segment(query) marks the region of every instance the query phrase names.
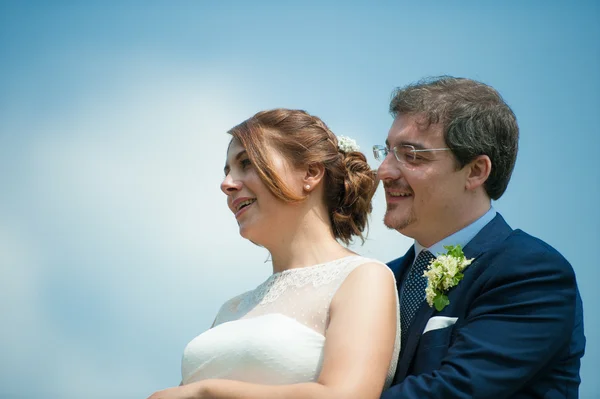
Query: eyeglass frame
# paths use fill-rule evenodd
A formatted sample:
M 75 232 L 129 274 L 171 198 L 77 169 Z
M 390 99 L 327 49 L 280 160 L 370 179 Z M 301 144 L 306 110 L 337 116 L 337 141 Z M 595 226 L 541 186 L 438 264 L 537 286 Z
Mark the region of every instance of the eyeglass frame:
M 376 160 L 382 163 L 391 150 L 399 163 L 406 164 L 406 161 L 401 160 L 398 155 L 397 149 L 399 147 L 412 148 L 408 151 L 413 154 L 413 158 L 412 162 L 416 162 L 416 153 L 423 152 L 446 151 L 450 151 L 451 149 L 447 147 L 442 148 L 422 149 L 417 149 L 414 145 L 408 144 L 402 144 L 404 145 L 394 147 L 390 149 L 386 146 L 380 145 L 373 145 L 373 154 Z M 385 156 L 381 160 L 378 154 L 381 151 L 385 151 Z

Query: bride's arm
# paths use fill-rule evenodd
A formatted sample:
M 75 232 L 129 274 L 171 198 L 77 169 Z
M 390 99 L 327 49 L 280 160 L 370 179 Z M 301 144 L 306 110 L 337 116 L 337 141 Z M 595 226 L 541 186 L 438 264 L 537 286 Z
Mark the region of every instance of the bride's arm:
M 391 272 L 385 265 L 379 264 L 360 265 L 348 276 L 333 298 L 330 310 L 330 322 L 326 335 L 326 340 L 322 370 L 317 382 L 275 386 L 254 384 L 228 380 L 206 380 L 185 386 L 190 397 L 201 399 L 266 399 L 343 398 L 347 399 L 358 398 L 363 399 L 380 397 L 391 360 L 395 341 L 397 310 L 395 281 Z

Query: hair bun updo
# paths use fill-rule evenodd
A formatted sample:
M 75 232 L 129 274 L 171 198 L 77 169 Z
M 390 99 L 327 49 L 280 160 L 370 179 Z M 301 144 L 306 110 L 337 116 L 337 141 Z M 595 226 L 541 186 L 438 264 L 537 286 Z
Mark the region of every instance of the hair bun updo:
M 335 201 L 335 206 L 330 207 L 331 220 L 335 236 L 348 245 L 354 236 L 359 236 L 364 243 L 363 232 L 368 225 L 368 218 L 372 210 L 372 200 L 376 187 L 376 173 L 369 165 L 364 154 L 358 151 L 347 152 L 339 151 L 341 162 L 342 173 L 339 177 L 339 192 L 336 199 L 332 198 L 332 205 Z

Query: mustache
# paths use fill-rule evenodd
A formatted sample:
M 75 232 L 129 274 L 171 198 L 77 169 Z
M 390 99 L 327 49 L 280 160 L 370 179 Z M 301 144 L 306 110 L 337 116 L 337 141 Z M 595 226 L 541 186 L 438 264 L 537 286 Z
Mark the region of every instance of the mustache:
M 383 182 L 384 189 L 402 190 L 407 191 L 412 193 L 412 189 L 409 185 L 403 184 L 397 181 L 394 181 L 390 182 Z

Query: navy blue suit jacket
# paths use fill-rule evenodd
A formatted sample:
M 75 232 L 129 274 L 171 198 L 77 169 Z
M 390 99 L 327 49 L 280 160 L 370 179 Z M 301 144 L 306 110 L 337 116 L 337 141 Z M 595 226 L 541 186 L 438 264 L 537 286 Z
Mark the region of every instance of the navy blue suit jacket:
M 381 399 L 424 398 L 578 398 L 580 359 L 583 355 L 585 346 L 582 304 L 571 265 L 552 247 L 520 230 L 512 230 L 499 214 L 478 233 L 464 249 L 466 257 L 476 259 L 465 270 L 463 280 L 448 292 L 450 304 L 438 313 L 425 302 L 417 312 L 410 328 L 406 345 L 401 350 L 394 385 L 382 394 Z M 405 256 L 389 263 L 396 276 L 399 288 L 414 258 L 414 247 Z M 423 333 L 427 322 L 433 316 L 457 317 L 455 324 Z

